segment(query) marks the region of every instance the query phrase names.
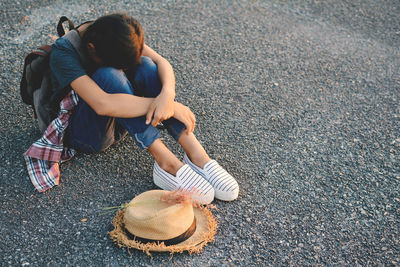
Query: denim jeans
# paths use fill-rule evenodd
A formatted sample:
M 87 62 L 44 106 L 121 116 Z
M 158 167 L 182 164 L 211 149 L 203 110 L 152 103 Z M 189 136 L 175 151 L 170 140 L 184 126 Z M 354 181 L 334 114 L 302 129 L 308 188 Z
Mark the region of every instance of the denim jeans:
M 79 151 L 88 152 L 99 152 L 104 150 L 115 142 L 120 140 L 128 133 L 132 136 L 140 148 L 145 149 L 149 147 L 160 135 L 159 130 L 151 125 L 145 125 L 145 116 L 133 118 L 116 118 L 97 115 L 95 111 L 81 98 L 71 118 L 67 129 L 66 142 L 69 146 Z M 156 97 L 161 91 L 162 85 L 159 78 L 157 66 L 149 57 L 141 57 L 141 62 L 132 74 L 126 74 L 121 70 L 109 67 L 104 67 L 100 68 L 92 75 L 92 79 L 107 93 L 123 93 L 146 97 Z M 170 118 L 162 123 L 176 141 L 185 128 L 184 124 L 174 118 Z

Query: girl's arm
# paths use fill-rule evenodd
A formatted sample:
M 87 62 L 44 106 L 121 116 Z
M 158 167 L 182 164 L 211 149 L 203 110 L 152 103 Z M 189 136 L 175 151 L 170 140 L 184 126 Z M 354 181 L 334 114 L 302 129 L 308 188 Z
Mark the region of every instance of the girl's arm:
M 154 98 L 147 98 L 126 94 L 109 94 L 105 92 L 87 75 L 84 75 L 72 81 L 70 85 L 79 96 L 99 115 L 104 116 L 124 118 L 140 117 L 146 115 L 150 106 L 154 102 Z M 195 125 L 195 117 L 189 108 L 180 103 L 173 101 L 173 109 L 172 113 L 175 118 L 184 123 L 188 132 L 193 132 Z
M 167 60 L 145 44 L 144 45 L 142 55 L 151 58 L 158 68 L 159 77 L 162 84 L 162 93 L 165 93 L 170 95 L 175 98 L 175 78 L 173 69 L 171 65 Z
M 154 99 L 154 102 L 150 106 L 147 112 L 146 117 L 146 124 L 151 123 L 154 127 L 160 122 L 169 118 L 173 116 L 174 112 L 175 85 L 175 78 L 173 70 L 171 65 L 166 59 L 161 56 L 156 52 L 145 44 L 144 45 L 142 55 L 151 58 L 158 68 L 159 77 L 162 85 L 162 89 L 160 94 Z
M 71 82 L 71 86 L 78 95 L 99 115 L 104 116 L 124 118 L 129 118 L 143 116 L 146 114 L 151 104 L 154 100 L 154 98 L 147 98 L 126 94 L 111 94 L 104 92 L 88 75 L 84 75 Z

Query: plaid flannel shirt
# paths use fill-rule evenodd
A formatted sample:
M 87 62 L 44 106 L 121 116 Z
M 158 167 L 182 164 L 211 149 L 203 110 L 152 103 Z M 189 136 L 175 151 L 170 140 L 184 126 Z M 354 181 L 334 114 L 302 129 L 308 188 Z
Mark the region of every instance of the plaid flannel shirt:
M 27 166 L 28 173 L 32 183 L 39 192 L 43 192 L 59 184 L 60 173 L 59 164 L 69 160 L 74 156 L 75 152 L 74 150 L 63 146 L 63 140 L 65 132 L 68 126 L 69 119 L 74 107 L 77 105 L 79 99 L 76 93 L 72 89 L 60 104 L 60 111 L 58 117 L 52 121 L 41 138 L 32 144 L 32 145 L 24 154 L 24 156 Z

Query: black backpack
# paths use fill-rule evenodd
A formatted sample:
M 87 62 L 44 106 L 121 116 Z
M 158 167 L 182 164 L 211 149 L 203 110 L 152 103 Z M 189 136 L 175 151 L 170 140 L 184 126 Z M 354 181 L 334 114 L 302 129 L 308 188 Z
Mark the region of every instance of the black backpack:
M 30 52 L 25 58 L 22 77 L 20 84 L 20 93 L 24 103 L 32 106 L 34 113 L 36 119 L 37 117 L 39 129 L 43 133 L 49 125 L 56 117 L 59 110 L 59 103 L 52 103 L 51 98 L 54 93 L 52 89 L 50 78 L 49 56 L 51 52 L 51 45 L 44 45 Z M 59 38 L 65 35 L 63 23 L 68 22 L 70 30 L 74 29 L 74 24 L 67 17 L 62 16 L 57 25 L 57 31 Z M 69 92 L 67 91 L 63 97 Z

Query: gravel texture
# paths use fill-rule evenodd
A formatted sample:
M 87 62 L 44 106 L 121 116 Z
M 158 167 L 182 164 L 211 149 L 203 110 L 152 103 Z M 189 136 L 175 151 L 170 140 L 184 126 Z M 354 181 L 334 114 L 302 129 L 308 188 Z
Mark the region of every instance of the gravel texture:
M 0 108 L 0 197 L 0 264 L 22 266 L 117 266 L 176 265 L 180 266 L 285 265 L 400 265 L 400 69 L 400 4 L 397 0 L 309 1 L 119 1 L 32 0 L 28 1 L 1 1 L 0 28 L 1 39 Z M 43 194 L 35 191 L 27 175 L 22 154 L 39 135 L 29 107 L 23 104 L 19 95 L 19 83 L 24 55 L 34 47 L 51 41 L 59 15 L 67 15 L 78 23 L 104 14 L 122 10 L 136 17 L 144 26 L 147 43 L 171 62 L 176 72 L 178 100 L 190 106 L 197 116 L 198 124 L 196 134 L 212 157 L 216 159 L 238 179 L 242 190 L 237 201 L 231 203 L 215 201 L 218 210 L 213 211 L 219 223 L 215 242 L 208 245 L 200 255 L 177 254 L 171 259 L 169 254 L 154 254 L 151 258 L 141 252 L 117 248 L 108 238 L 113 214 L 101 215 L 101 208 L 125 203 L 137 194 L 155 187 L 152 181 L 152 160 L 145 152 L 141 152 L 129 138 L 98 155 L 80 154 L 62 168 L 61 185 Z M 181 151 L 168 136 L 164 139 L 179 156 Z

